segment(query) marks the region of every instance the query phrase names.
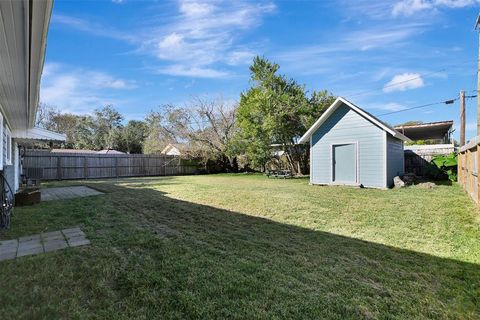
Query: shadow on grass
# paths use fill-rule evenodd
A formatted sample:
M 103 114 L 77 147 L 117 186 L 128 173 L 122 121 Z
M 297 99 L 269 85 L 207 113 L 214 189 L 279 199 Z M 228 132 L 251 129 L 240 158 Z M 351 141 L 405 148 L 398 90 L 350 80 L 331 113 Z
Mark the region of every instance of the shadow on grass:
M 113 263 L 109 290 L 115 291 L 114 295 L 105 295 L 105 301 L 88 300 L 89 293 L 102 278 L 83 265 L 74 266 L 72 277 L 89 278 L 77 284 L 84 297 L 69 297 L 79 302 L 72 307 L 81 308 L 84 316 L 96 314 L 102 316 L 101 308 L 110 318 L 115 315 L 147 317 L 154 315 L 164 318 L 297 318 L 368 318 L 475 318 L 479 316 L 480 272 L 479 265 L 434 256 L 323 232 L 316 231 L 217 208 L 169 198 L 162 192 L 142 187 L 130 188 L 109 184 L 95 184 L 96 188 L 109 193 L 96 205 L 106 205 L 112 213 L 104 214 L 101 207 L 97 209 L 98 216 L 88 216 L 88 220 L 77 216 L 71 224 L 83 223 L 93 244 L 90 252 L 85 257 L 91 269 L 102 263 L 102 255 L 122 253 L 121 263 Z M 36 287 L 69 286 L 69 278 L 43 283 L 41 274 L 36 277 Z M 37 224 L 49 224 L 45 216 L 38 216 Z M 55 311 L 55 301 L 49 305 Z M 108 237 L 102 236 L 106 228 Z

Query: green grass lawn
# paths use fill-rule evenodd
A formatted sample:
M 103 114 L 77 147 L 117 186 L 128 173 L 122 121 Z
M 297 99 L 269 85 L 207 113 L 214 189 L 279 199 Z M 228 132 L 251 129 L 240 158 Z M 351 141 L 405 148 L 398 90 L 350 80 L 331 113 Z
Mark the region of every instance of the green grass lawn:
M 320 319 L 408 319 L 431 318 L 472 319 L 480 317 L 480 212 L 456 184 L 428 190 L 413 187 L 397 190 L 383 190 L 312 186 L 304 179 L 278 180 L 256 175 L 211 175 L 198 176 L 57 182 L 48 185 L 89 185 L 107 194 L 99 196 L 42 203 L 31 207 L 16 208 L 11 230 L 0 234 L 0 238 L 5 239 L 80 225 L 93 244 L 87 246 L 0 262 L 0 318 L 47 318 L 148 319 L 152 318 L 241 319 Z

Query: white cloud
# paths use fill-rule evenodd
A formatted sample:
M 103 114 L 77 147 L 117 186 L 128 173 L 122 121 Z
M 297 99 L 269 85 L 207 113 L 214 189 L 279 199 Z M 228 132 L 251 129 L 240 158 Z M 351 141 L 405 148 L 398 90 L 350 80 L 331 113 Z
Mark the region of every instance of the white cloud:
M 192 1 L 182 1 L 179 8 L 180 12 L 186 15 L 187 16 L 205 16 L 211 13 L 215 8 L 212 4 L 208 3 L 204 3 Z
M 100 36 L 109 37 L 126 41 L 137 46 L 137 53 L 141 52 L 152 55 L 165 64 L 171 64 L 161 68 L 165 73 L 172 71 L 171 75 L 185 75 L 196 74 L 204 70 L 209 77 L 225 77 L 226 73 L 220 70 L 216 70 L 215 64 L 220 64 L 234 66 L 250 61 L 254 54 L 252 50 L 248 44 L 243 44 L 240 51 L 238 43 L 242 34 L 251 30 L 261 24 L 263 17 L 277 9 L 272 2 L 256 2 L 248 0 L 231 1 L 227 0 L 213 0 L 209 1 L 191 0 L 176 0 L 177 14 L 171 14 L 167 20 L 163 17 L 148 21 L 142 30 L 130 30 L 124 32 L 109 28 L 103 25 L 78 18 L 59 14 L 55 14 L 52 18 L 52 22 L 69 26 L 78 30 Z
M 425 25 L 421 23 L 411 23 L 407 24 L 402 24 L 390 27 L 384 27 L 384 26 L 357 31 L 346 37 L 346 44 L 363 51 L 369 50 L 371 49 L 385 47 L 398 44 L 407 39 L 421 32 L 425 27 Z
M 398 103 L 393 102 L 389 102 L 391 103 L 378 104 L 367 106 L 369 107 L 369 109 L 383 110 L 388 111 L 398 111 L 406 109 L 407 108 L 403 105 Z
M 403 73 L 394 76 L 389 82 L 384 85 L 383 91 L 387 93 L 397 91 L 404 91 L 412 89 L 420 88 L 424 86 L 424 81 L 420 74 L 416 73 Z
M 238 37 L 242 32 L 246 32 L 259 25 L 264 15 L 272 12 L 275 8 L 274 4 L 265 2 L 257 3 L 245 1 L 229 1 L 221 0 L 205 2 L 188 0 L 179 0 L 178 5 L 179 14 L 173 17 L 171 23 L 160 23 L 161 26 L 155 29 L 152 36 L 148 37 L 143 41 L 142 50 L 152 54 L 162 61 L 175 64 L 163 68 L 168 74 L 191 76 L 204 72 L 210 77 L 224 77 L 227 73 L 214 69 L 213 65 L 218 63 L 232 65 L 242 64 L 247 60 L 251 60 L 254 54 L 252 50 L 246 47 L 240 51 L 237 46 Z
M 194 66 L 190 67 L 182 65 L 174 64 L 176 65 L 170 65 L 164 68 L 157 69 L 158 73 L 171 75 L 174 76 L 182 76 L 198 78 L 222 78 L 226 77 L 230 74 L 224 71 L 220 71 L 212 68 L 200 67 L 196 67 Z
M 121 101 L 115 97 L 111 90 L 123 90 L 135 88 L 135 82 L 118 78 L 103 72 L 78 68 L 71 68 L 61 64 L 55 63 L 46 63 L 42 77 L 40 102 L 60 108 L 64 111 L 79 113 L 89 112 L 96 108 L 109 104 L 117 104 Z
M 321 45 L 306 46 L 298 48 L 278 54 L 277 56 L 283 60 L 294 61 L 304 61 L 308 59 L 318 59 L 319 55 L 331 56 L 333 54 L 338 55 L 339 53 L 357 51 L 366 51 L 372 49 L 388 49 L 395 45 L 399 45 L 410 38 L 423 32 L 426 26 L 421 23 L 408 23 L 404 24 L 399 24 L 392 26 L 380 26 L 361 29 L 348 34 L 341 34 L 329 43 L 326 42 Z
M 92 71 L 84 71 L 83 76 L 87 78 L 88 85 L 94 86 L 98 88 L 117 89 L 132 89 L 137 87 L 134 81 L 128 81 L 118 78 L 112 76 L 102 72 Z
M 239 51 L 234 51 L 230 53 L 227 59 L 227 63 L 230 65 L 250 64 L 256 54 L 252 51 L 248 50 L 237 50 Z
M 410 15 L 419 11 L 422 11 L 428 9 L 432 9 L 433 5 L 430 1 L 424 0 L 402 0 L 394 5 L 392 9 L 392 13 L 394 16 L 403 15 L 409 16 Z
M 382 61 L 387 57 L 394 56 L 416 36 L 424 32 L 428 27 L 422 23 L 404 23 L 390 24 L 386 25 L 382 24 L 364 27 L 348 33 L 342 32 L 329 34 L 331 38 L 323 40 L 321 44 L 298 46 L 292 49 L 287 49 L 283 51 L 278 51 L 272 55 L 272 59 L 278 63 L 289 72 L 295 72 L 304 75 L 324 74 L 332 79 L 336 79 L 341 70 L 351 70 L 351 69 L 364 71 L 363 67 L 376 65 L 380 60 L 383 66 L 387 64 Z M 388 63 L 389 67 L 393 68 L 391 63 Z M 367 71 L 372 72 L 372 66 Z
M 410 16 L 416 13 L 421 12 L 428 10 L 434 10 L 438 8 L 444 7 L 449 8 L 460 8 L 474 5 L 480 2 L 477 0 L 402 0 L 394 4 L 392 8 L 392 16 Z
M 129 42 L 134 43 L 139 40 L 130 32 L 124 32 L 113 29 L 101 24 L 93 22 L 79 18 L 61 14 L 56 13 L 52 15 L 51 22 L 55 24 L 59 24 L 85 32 L 98 36 L 106 37 L 110 38 Z

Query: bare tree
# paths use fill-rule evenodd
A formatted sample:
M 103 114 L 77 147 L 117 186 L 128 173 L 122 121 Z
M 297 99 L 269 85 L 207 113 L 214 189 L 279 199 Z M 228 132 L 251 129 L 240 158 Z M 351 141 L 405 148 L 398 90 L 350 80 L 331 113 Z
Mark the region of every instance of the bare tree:
M 238 169 L 236 158 L 230 151 L 232 140 L 237 131 L 235 114 L 236 105 L 228 105 L 223 99 L 219 98 L 211 100 L 197 97 L 183 107 L 176 107 L 171 105 L 163 106 L 163 113 L 156 113 L 162 118 L 156 123 L 160 126 L 156 129 L 158 136 L 167 137 L 173 142 L 187 144 L 189 151 L 189 155 L 207 160 L 213 160 L 218 162 L 223 165 L 225 170 L 232 171 L 237 171 Z

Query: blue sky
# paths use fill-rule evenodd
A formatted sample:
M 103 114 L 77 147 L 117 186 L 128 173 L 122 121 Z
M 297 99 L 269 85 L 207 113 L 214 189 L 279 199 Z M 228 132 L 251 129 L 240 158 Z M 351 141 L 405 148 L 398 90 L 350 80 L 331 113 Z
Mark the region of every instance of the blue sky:
M 473 95 L 476 89 L 476 63 L 478 48 L 478 34 L 472 29 L 480 7 L 478 0 L 411 0 L 381 1 L 352 0 L 298 1 L 230 1 L 226 0 L 198 1 L 193 0 L 151 1 L 120 0 L 108 1 L 66 1 L 56 0 L 54 6 L 48 37 L 47 55 L 42 80 L 41 101 L 65 111 L 85 114 L 110 103 L 129 119 L 142 119 L 151 110 L 163 104 L 171 103 L 184 105 L 195 96 L 215 98 L 220 97 L 230 102 L 238 100 L 240 93 L 249 87 L 249 64 L 255 55 L 260 55 L 280 64 L 281 72 L 305 85 L 308 90 L 328 90 L 337 95 L 343 96 L 375 115 L 457 97 L 461 88 Z M 394 125 L 409 120 L 435 121 L 451 119 L 458 123 L 458 102 L 452 105 L 440 105 L 379 117 Z M 467 99 L 467 138 L 475 135 L 476 99 Z

